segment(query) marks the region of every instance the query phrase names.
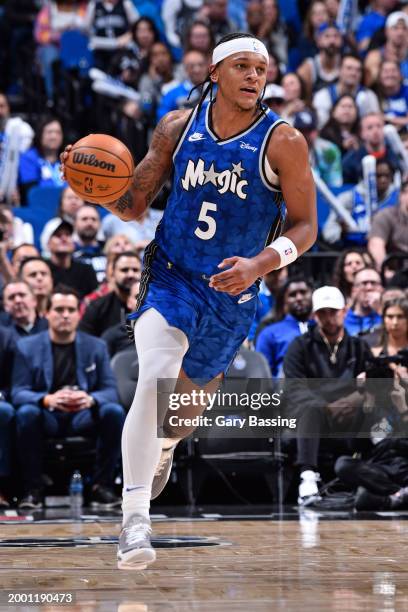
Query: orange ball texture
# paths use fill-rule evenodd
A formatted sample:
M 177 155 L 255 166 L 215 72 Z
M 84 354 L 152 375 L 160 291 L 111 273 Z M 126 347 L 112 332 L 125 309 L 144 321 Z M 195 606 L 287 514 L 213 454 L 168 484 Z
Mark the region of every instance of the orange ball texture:
M 111 136 L 103 134 L 91 134 L 75 142 L 65 162 L 65 173 L 67 181 L 75 193 L 86 201 L 98 204 L 109 203 L 116 200 L 127 191 L 131 184 L 134 171 L 134 164 L 132 156 L 127 147 L 119 140 Z

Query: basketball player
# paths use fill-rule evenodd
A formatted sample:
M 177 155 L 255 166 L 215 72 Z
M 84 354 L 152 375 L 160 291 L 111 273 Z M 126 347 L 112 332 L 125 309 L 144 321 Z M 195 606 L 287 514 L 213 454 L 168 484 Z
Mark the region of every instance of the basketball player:
M 123 220 L 133 220 L 141 216 L 173 172 L 172 190 L 154 241 L 146 249 L 137 311 L 131 316 L 139 359 L 139 377 L 135 396 L 123 430 L 122 447 L 124 477 L 123 500 L 123 528 L 119 539 L 118 566 L 122 569 L 140 569 L 155 560 L 155 552 L 150 543 L 151 530 L 149 516 L 150 499 L 158 496 L 169 478 L 174 449 L 178 441 L 194 429 L 184 428 L 161 440 L 157 435 L 157 379 L 203 380 L 218 383 L 246 337 L 256 310 L 258 279 L 268 272 L 290 264 L 314 243 L 316 236 L 315 190 L 308 161 L 307 145 L 302 136 L 261 103 L 266 80 L 268 53 L 265 46 L 251 35 L 238 33 L 225 36 L 214 49 L 210 71 L 200 102 L 194 109 L 169 112 L 157 125 L 148 153 L 136 169 L 131 189 L 116 201 L 104 206 Z M 280 237 L 285 203 L 290 228 Z M 191 407 L 190 416 L 202 413 L 206 406 Z M 215 84 L 217 88 L 215 101 L 212 94 Z

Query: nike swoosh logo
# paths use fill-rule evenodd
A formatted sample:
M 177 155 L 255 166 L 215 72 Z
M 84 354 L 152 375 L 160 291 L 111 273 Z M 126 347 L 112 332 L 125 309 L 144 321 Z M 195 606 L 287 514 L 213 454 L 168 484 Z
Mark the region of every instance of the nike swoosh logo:
M 139 486 L 128 486 L 125 488 L 125 492 L 130 492 L 134 490 L 141 489 L 144 487 L 141 485 Z
M 201 135 L 196 134 L 198 135 L 192 134 L 187 140 L 191 142 L 198 141 L 205 139 L 204 135 L 200 134 Z
M 238 301 L 238 304 L 241 304 L 246 302 L 250 300 L 255 297 L 255 294 L 243 294 Z

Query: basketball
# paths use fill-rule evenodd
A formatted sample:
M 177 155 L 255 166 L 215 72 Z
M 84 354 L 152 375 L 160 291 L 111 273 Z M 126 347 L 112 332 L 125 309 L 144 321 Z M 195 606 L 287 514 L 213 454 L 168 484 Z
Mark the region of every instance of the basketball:
M 134 165 L 131 153 L 121 141 L 111 136 L 103 134 L 91 134 L 75 142 L 65 162 L 65 173 L 67 181 L 76 194 L 87 201 L 98 204 L 108 203 L 117 200 L 130 186 L 134 170 Z

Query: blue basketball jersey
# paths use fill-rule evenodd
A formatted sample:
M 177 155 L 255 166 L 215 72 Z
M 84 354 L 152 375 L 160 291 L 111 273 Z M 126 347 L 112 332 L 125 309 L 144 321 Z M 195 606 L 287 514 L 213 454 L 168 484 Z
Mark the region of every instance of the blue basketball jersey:
M 266 152 L 269 141 L 275 127 L 285 122 L 268 108 L 244 131 L 228 139 L 219 139 L 212 129 L 211 115 L 212 103 L 203 104 L 198 116 L 195 108 L 187 123 L 173 155 L 174 167 L 173 185 L 164 214 L 156 233 L 156 242 L 172 263 L 191 273 L 208 276 L 220 271 L 217 267 L 222 260 L 230 256 L 252 257 L 262 251 L 267 243 L 279 235 L 283 223 L 285 208 L 277 175 L 272 171 L 266 158 Z

